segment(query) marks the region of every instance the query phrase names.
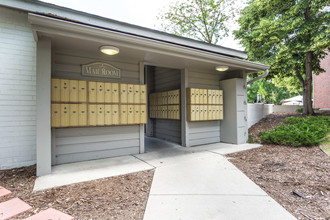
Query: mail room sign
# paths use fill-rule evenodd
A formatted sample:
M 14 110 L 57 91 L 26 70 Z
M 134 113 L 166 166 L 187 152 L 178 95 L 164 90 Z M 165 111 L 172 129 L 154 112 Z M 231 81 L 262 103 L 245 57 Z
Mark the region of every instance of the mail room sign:
M 82 65 L 82 76 L 102 77 L 109 78 L 120 78 L 121 76 L 120 71 L 121 70 L 107 63 L 99 62 L 93 62 L 93 63 Z

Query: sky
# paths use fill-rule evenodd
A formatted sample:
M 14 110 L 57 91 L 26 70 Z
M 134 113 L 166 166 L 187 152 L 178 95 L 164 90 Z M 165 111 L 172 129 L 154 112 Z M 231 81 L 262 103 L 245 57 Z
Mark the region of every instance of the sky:
M 160 12 L 165 10 L 168 5 L 172 4 L 178 0 L 175 0 L 108 0 L 42 0 L 42 1 L 62 6 L 89 13 L 132 24 L 149 28 L 156 29 L 159 27 L 160 22 L 157 18 L 157 16 Z M 230 34 L 228 37 L 220 41 L 218 44 L 222 45 L 222 46 L 240 50 L 244 50 L 243 49 L 236 39 L 235 41 L 233 35 Z M 230 25 L 231 30 L 239 28 L 238 24 L 232 21 Z

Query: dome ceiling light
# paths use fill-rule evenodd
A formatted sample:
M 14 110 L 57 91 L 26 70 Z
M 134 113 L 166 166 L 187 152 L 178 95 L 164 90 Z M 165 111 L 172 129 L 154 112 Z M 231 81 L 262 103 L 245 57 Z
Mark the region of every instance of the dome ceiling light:
M 119 48 L 112 46 L 102 46 L 99 48 L 101 52 L 107 55 L 115 55 L 119 53 Z
M 218 66 L 215 68 L 217 71 L 221 71 L 222 72 L 227 70 L 230 68 L 227 66 Z

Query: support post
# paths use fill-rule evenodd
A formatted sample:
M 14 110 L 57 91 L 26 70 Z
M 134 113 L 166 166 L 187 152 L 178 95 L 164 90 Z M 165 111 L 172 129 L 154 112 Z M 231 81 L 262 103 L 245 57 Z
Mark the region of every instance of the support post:
M 181 145 L 185 147 L 190 147 L 189 140 L 189 131 L 186 113 L 186 88 L 188 88 L 188 71 L 186 68 L 181 70 L 181 110 Z
M 36 101 L 37 105 L 36 128 L 36 133 L 37 167 L 37 176 L 47 175 L 51 173 L 51 161 L 52 157 L 51 152 L 51 38 L 40 38 L 37 44 L 37 54 L 36 89 Z
M 139 127 L 139 131 L 140 147 L 140 152 L 139 150 L 140 154 L 141 154 L 145 152 L 145 148 L 144 133 L 144 126 L 145 126 L 144 124 L 140 124 Z M 145 63 L 141 62 L 139 64 L 139 80 L 140 84 L 144 84 L 145 80 L 144 75 L 145 75 L 144 70 L 144 64 Z

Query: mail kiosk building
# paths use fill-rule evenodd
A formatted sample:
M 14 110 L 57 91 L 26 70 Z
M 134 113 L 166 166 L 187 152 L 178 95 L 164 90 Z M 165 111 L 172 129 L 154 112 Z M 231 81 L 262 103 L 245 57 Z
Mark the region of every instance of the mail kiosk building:
M 37 164 L 37 175 L 50 174 L 52 165 L 142 153 L 145 153 L 145 137 L 152 137 L 180 144 L 183 148 L 222 142 L 238 144 L 247 142 L 247 113 L 246 80 L 247 74 L 267 70 L 268 66 L 246 60 L 247 56 L 244 52 L 205 43 L 77 11 L 42 2 L 30 0 L 0 1 L 0 130 L 0 169 Z

